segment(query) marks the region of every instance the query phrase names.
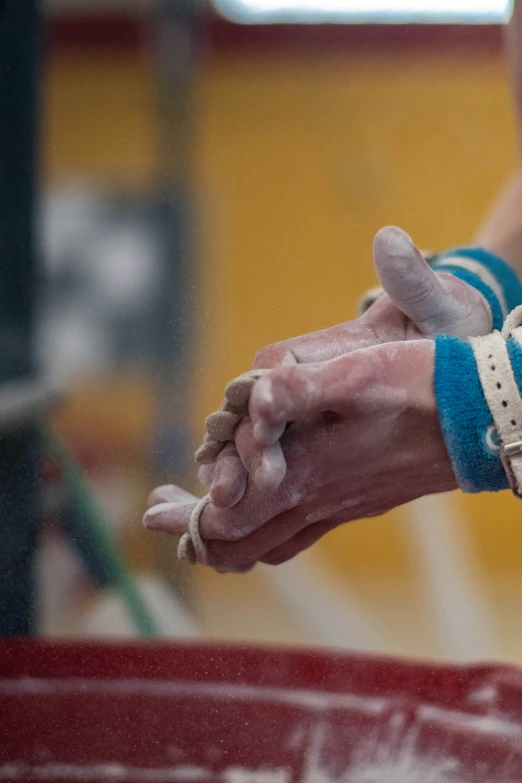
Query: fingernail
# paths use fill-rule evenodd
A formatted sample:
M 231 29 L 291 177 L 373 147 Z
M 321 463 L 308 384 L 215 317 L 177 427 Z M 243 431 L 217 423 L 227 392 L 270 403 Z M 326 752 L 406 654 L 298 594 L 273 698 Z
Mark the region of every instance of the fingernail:
M 149 529 L 153 529 L 159 526 L 159 522 L 158 517 L 169 512 L 178 509 L 182 504 L 171 502 L 164 502 L 155 505 L 148 510 L 143 517 L 143 525 Z
M 213 474 L 214 472 L 213 465 L 205 465 L 201 466 L 198 472 L 198 479 L 201 484 L 207 488 L 211 487 L 213 479 Z
M 259 467 L 256 472 L 254 478 L 256 485 L 260 488 L 271 491 L 277 489 L 284 479 L 286 472 L 286 463 L 279 443 L 271 447 L 267 447 L 264 451 Z
M 264 446 L 270 446 L 279 440 L 286 427 L 286 422 L 274 424 L 270 424 L 263 421 L 259 421 L 255 423 L 253 431 L 254 437 L 258 443 Z
M 384 245 L 383 249 L 392 256 L 402 256 L 409 253 L 414 243 L 409 235 L 401 229 L 394 227 L 389 227 L 379 232 L 380 238 Z
M 273 405 L 274 398 L 271 379 L 267 378 L 263 378 L 258 381 L 256 388 L 256 396 L 258 401 L 266 405 Z
M 254 438 L 262 445 L 269 445 L 265 443 L 265 439 L 267 435 L 270 431 L 270 426 L 261 421 L 257 421 L 254 426 L 253 431 Z
M 210 494 L 212 502 L 217 506 L 221 506 L 221 501 L 223 500 L 223 496 L 227 497 L 226 496 L 228 488 L 227 484 L 221 481 L 217 481 L 212 483 L 210 490 Z
M 269 426 L 286 421 L 288 417 L 287 413 L 289 404 L 291 406 L 292 399 L 287 387 L 287 383 L 284 378 L 276 379 L 272 379 L 266 378 L 259 381 L 254 391 L 256 408 L 254 414 L 264 419 L 269 421 Z

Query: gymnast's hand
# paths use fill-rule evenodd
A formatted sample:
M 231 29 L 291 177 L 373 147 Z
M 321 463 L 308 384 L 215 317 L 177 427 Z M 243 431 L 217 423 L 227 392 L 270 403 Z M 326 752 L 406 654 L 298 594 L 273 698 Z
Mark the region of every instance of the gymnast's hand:
M 324 330 L 271 345 L 258 352 L 253 365 L 255 371 L 325 361 L 360 349 L 390 342 L 421 339 L 443 333 L 465 338 L 491 332 L 491 310 L 480 292 L 461 280 L 448 274 L 435 273 L 406 234 L 398 228 L 389 227 L 379 231 L 374 240 L 374 255 L 376 271 L 386 293 L 360 318 Z M 209 416 L 207 427 L 212 439 L 199 450 L 199 461 L 205 462 L 199 474 L 202 483 L 209 488 L 213 503 L 222 508 L 231 507 L 242 498 L 247 486 L 248 473 L 252 476 L 260 489 L 271 489 L 278 486 L 284 477 L 286 466 L 279 439 L 287 424 L 282 421 L 270 425 L 259 419 L 253 433 L 244 431 L 253 428 L 249 418 L 244 418 L 234 437 L 237 419 L 229 412 L 229 432 L 220 435 L 219 428 L 228 422 L 222 412 Z M 252 385 L 258 376 L 254 371 L 229 383 L 226 392 L 228 406 L 246 413 Z M 229 441 L 223 449 L 221 441 Z
M 250 410 L 254 430 L 260 422 L 268 431 L 279 423 L 293 421 L 281 438 L 288 471 L 279 487 L 262 489 L 250 479 L 243 497 L 234 507 L 222 508 L 211 502 L 203 509 L 198 526 L 207 548 L 206 562 L 221 571 L 245 570 L 257 561 L 277 565 L 295 556 L 342 522 L 379 515 L 394 507 L 424 495 L 453 489 L 457 486 L 440 430 L 433 388 L 435 342 L 426 339 L 373 345 L 324 362 L 290 365 L 273 369 L 252 386 Z M 198 499 L 172 485 L 154 490 L 144 522 L 148 528 L 183 535 Z M 234 441 L 242 458 L 254 449 L 252 425 L 241 422 Z

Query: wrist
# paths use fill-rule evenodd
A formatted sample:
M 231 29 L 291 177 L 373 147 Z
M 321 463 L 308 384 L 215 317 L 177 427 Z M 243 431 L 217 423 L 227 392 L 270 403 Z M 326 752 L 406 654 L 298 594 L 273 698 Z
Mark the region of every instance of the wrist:
M 522 400 L 520 394 L 522 387 L 522 329 L 519 325 L 522 308 L 517 308 L 507 320 L 502 334 L 497 331 L 484 337 L 471 339 L 469 343 L 450 336 L 437 337 L 435 344 L 435 391 L 441 428 L 458 484 L 465 492 L 497 491 L 511 487 L 519 497 L 522 489 Z
M 522 303 L 522 284 L 513 268 L 504 260 L 493 252 L 481 247 L 459 247 L 440 254 L 425 252 L 421 253 L 434 271 L 448 274 L 461 280 L 479 292 L 487 304 L 491 313 L 493 329 L 501 329 L 507 314 Z M 358 303 L 358 316 L 363 315 L 384 293 L 383 288 L 375 288 L 365 293 Z
M 413 482 L 419 489 L 415 497 L 455 490 L 458 486 L 451 458 L 446 445 L 441 425 L 434 387 L 434 366 L 436 347 L 434 342 L 427 343 L 427 350 L 415 355 L 415 393 L 409 415 L 413 433 L 412 443 L 414 447 L 409 456 L 409 473 L 418 476 L 418 480 Z
M 440 425 L 458 486 L 465 492 L 497 491 L 508 487 L 508 481 L 500 459 L 499 446 L 495 436 L 493 420 L 482 390 L 471 345 L 467 342 L 451 336 L 436 337 L 435 377 L 434 382 Z
M 489 305 L 492 315 L 493 329 L 501 329 L 505 319 L 509 312 L 522 303 L 522 285 L 516 273 L 510 265 L 499 256 L 482 247 L 460 247 L 430 258 L 430 264 L 435 271 L 448 273 L 462 280 L 480 292 Z

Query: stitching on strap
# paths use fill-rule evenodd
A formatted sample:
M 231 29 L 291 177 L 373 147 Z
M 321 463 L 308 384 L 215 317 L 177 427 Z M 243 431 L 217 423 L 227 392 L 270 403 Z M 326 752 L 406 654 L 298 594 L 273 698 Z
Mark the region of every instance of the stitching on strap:
M 501 455 L 502 461 L 514 493 L 520 496 L 522 492 L 522 401 L 513 373 L 504 337 L 498 331 L 485 337 L 471 338 L 470 343 L 473 349 L 482 388 L 502 446 Z
M 522 305 L 512 310 L 505 320 L 502 330 L 502 337 L 506 340 L 512 336 L 520 342 L 519 338 L 520 336 L 517 332 L 518 327 L 522 326 Z

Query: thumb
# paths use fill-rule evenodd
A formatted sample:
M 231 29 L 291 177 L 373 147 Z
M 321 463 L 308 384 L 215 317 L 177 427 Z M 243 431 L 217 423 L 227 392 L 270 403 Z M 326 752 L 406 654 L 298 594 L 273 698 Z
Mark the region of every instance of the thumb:
M 377 274 L 385 291 L 397 307 L 426 335 L 449 334 L 460 337 L 478 336 L 491 331 L 491 314 L 488 304 L 480 292 L 466 283 L 450 275 L 435 273 L 407 234 L 397 227 L 385 227 L 377 233 L 374 240 L 374 258 Z

